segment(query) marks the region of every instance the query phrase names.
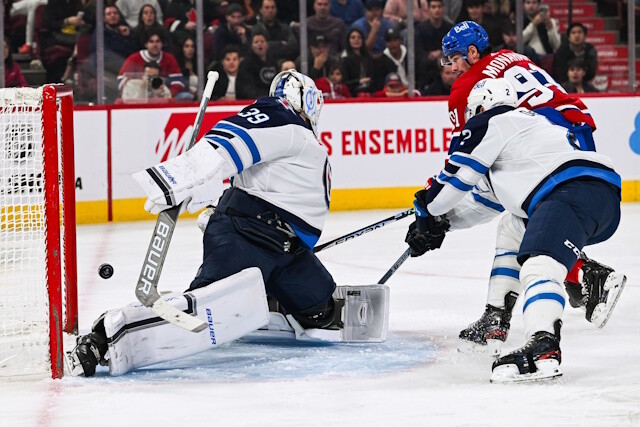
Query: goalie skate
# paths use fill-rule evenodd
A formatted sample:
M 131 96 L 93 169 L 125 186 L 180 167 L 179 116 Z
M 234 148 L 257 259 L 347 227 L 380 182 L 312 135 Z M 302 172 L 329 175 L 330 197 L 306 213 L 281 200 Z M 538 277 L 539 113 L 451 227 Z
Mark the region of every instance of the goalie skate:
M 553 379 L 562 375 L 559 365 L 561 364 L 560 334 L 561 321 L 558 320 L 555 325 L 556 333 L 552 334 L 545 331 L 536 332 L 524 346 L 498 358 L 493 364 L 490 382 L 495 383 L 507 383 L 530 382 Z
M 389 288 L 385 285 L 371 285 L 369 286 L 338 286 L 332 296 L 336 301 L 336 309 L 341 310 L 331 326 L 327 328 L 309 328 L 305 329 L 297 322 L 293 316 L 271 311 L 269 315 L 269 323 L 244 337 L 243 340 L 249 342 L 263 342 L 289 340 L 329 342 L 385 342 L 388 328 Z

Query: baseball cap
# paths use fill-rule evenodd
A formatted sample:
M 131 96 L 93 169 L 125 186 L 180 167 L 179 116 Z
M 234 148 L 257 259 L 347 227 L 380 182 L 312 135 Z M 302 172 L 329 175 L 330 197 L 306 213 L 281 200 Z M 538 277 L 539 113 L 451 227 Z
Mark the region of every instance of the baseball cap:
M 242 13 L 244 12 L 242 7 L 239 4 L 235 3 L 230 3 L 226 8 L 225 12 L 225 16 L 231 15 L 233 13 L 238 12 Z
M 393 28 L 389 28 L 385 34 L 385 41 L 389 41 L 395 39 L 402 39 L 402 37 L 400 33 L 397 29 Z
M 384 6 L 384 1 L 382 0 L 366 0 L 365 4 L 365 8 L 367 9 L 378 8 L 383 8 Z
M 402 81 L 400 77 L 397 73 L 393 72 L 391 72 L 385 77 L 384 84 L 387 85 L 392 85 L 397 84 L 402 85 Z
M 321 44 L 327 44 L 328 42 L 326 38 L 323 34 L 318 34 L 311 40 L 310 44 L 313 46 L 317 46 Z

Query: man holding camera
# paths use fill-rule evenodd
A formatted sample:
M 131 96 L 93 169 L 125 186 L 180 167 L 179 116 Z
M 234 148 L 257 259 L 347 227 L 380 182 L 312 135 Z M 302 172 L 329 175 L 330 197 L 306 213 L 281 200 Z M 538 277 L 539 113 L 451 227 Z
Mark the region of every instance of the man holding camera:
M 167 52 L 162 52 L 163 42 L 161 33 L 158 30 L 152 29 L 148 31 L 144 49 L 134 53 L 126 59 L 120 70 L 118 78 L 118 88 L 122 92 L 129 76 L 135 73 L 143 73 L 148 63 L 153 62 L 157 63 L 159 70 L 159 76 L 163 78 L 170 91 L 172 97 L 185 90 L 185 86 L 183 76 L 180 68 L 174 56 Z
M 145 64 L 144 75 L 140 78 L 128 78 L 122 90 L 121 98 L 125 101 L 157 99 L 168 99 L 172 97 L 171 93 L 160 76 L 160 66 L 154 61 Z
M 524 44 L 529 46 L 535 50 L 538 55 L 545 55 L 554 53 L 559 48 L 561 41 L 560 35 L 558 31 L 558 21 L 550 17 L 548 5 L 541 5 L 540 0 L 524 0 L 523 4 L 525 15 L 524 19 L 523 40 Z

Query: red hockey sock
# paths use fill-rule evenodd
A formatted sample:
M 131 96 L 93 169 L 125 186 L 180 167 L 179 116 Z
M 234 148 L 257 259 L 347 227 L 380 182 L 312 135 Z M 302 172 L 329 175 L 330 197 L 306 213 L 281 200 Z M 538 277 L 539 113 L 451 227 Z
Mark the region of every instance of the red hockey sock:
M 581 268 L 584 264 L 584 260 L 580 259 L 579 258 L 573 267 L 568 273 L 565 280 L 571 283 L 580 284 L 579 273 L 581 269 Z

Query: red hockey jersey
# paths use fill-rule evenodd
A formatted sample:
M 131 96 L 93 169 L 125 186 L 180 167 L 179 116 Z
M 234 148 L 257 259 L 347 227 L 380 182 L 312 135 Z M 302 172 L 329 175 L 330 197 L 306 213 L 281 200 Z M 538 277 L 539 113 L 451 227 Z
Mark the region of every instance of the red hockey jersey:
M 452 136 L 455 143 L 465 123 L 465 113 L 468 96 L 474 85 L 479 81 L 486 78 L 506 78 L 516 89 L 520 106 L 531 110 L 543 107 L 552 107 L 559 111 L 570 123 L 585 123 L 595 129 L 595 124 L 585 105 L 579 98 L 569 95 L 545 70 L 535 65 L 528 57 L 506 49 L 483 57 L 453 83 L 449 100 L 449 117 L 454 127 Z

